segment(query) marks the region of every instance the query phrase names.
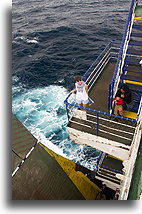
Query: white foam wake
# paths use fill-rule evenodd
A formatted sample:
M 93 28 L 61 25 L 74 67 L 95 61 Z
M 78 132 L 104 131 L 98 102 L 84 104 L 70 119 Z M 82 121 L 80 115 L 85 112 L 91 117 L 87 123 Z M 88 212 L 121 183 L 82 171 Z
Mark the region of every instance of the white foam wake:
M 28 38 L 25 36 L 18 36 L 14 38 L 13 42 L 18 44 L 19 43 L 22 41 L 29 43 L 33 43 L 37 44 L 38 42 L 38 37 Z
M 52 85 L 44 88 L 39 88 L 26 91 L 20 93 L 21 88 L 13 86 L 13 99 L 12 106 L 13 112 L 17 117 L 39 141 L 50 149 L 59 154 L 81 164 L 86 167 L 91 169 L 95 168 L 96 158 L 96 154 L 94 157 L 88 156 L 86 161 L 86 156 L 84 152 L 85 151 L 83 146 L 75 144 L 69 139 L 68 134 L 66 130 L 67 122 L 68 124 L 66 110 L 65 106 L 64 101 L 68 94 L 68 91 L 64 87 Z

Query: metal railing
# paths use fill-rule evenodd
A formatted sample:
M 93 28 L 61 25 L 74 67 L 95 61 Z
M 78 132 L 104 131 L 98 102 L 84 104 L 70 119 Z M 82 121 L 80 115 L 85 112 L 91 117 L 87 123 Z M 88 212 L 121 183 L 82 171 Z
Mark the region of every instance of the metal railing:
M 76 104 L 68 103 L 67 98 L 65 101 L 69 121 L 73 124 L 81 126 L 86 132 L 94 135 L 104 137 L 108 139 L 116 141 L 123 144 L 124 142 L 126 149 L 128 144 L 128 146 L 130 146 L 133 139 L 133 136 L 135 129 L 136 120 L 119 116 L 113 115 L 109 113 L 104 112 L 95 110 L 96 109 L 87 108 L 80 106 Z M 87 111 L 82 111 L 82 110 L 86 110 Z
M 107 139 L 116 141 L 123 144 L 123 149 L 132 150 L 130 156 L 130 160 L 132 165 L 126 173 L 126 177 L 121 185 L 122 187 L 119 198 L 121 200 L 126 199 L 129 194 L 125 192 L 126 186 L 129 190 L 131 179 L 128 179 L 132 176 L 134 164 L 135 163 L 141 132 L 140 133 L 142 111 L 141 108 L 141 101 L 140 103 L 138 112 L 138 116 L 136 120 L 119 116 L 89 108 L 82 107 L 77 105 L 75 101 L 73 102 L 69 102 L 70 97 L 72 93 L 70 93 L 64 102 L 66 106 L 67 114 L 69 123 L 74 124 L 77 128 L 81 127 L 81 131 L 87 130 L 87 132 L 97 136 L 104 137 Z M 97 79 L 100 75 L 107 63 L 111 60 L 117 60 L 116 66 L 112 80 L 109 86 L 109 96 L 108 103 L 109 109 L 112 109 L 112 101 L 118 88 L 119 83 L 121 74 L 122 74 L 126 56 L 131 55 L 132 54 L 127 52 L 128 48 L 128 45 L 134 45 L 129 43 L 133 22 L 133 14 L 137 0 L 132 0 L 132 1 L 124 33 L 121 44 L 112 42 L 108 44 L 104 50 L 92 64 L 83 76 L 83 80 L 88 84 L 90 90 Z
M 111 82 L 109 86 L 109 90 L 108 105 L 109 109 L 112 110 L 113 106 L 113 98 L 114 98 L 117 91 L 120 80 L 120 77 L 123 71 L 122 70 L 124 65 L 124 61 L 125 59 L 128 46 L 129 40 L 130 42 L 130 37 L 132 29 L 133 21 L 134 19 L 133 14 L 135 7 L 137 3 L 137 1 L 136 0 L 132 0 L 129 12 L 127 22 L 126 20 L 126 25 L 123 36 L 122 41 L 120 47 L 120 48 L 116 65 L 113 77 Z
M 66 108 L 68 119 L 71 122 L 87 128 L 87 126 L 90 130 L 93 129 L 95 135 L 101 135 L 101 136 L 105 135 L 109 138 L 119 137 L 120 141 L 125 139 L 128 144 L 132 141 L 132 135 L 134 127 L 133 126 L 133 122 L 136 122 L 136 120 L 119 116 L 113 115 L 109 113 L 104 112 L 89 108 L 82 107 L 77 105 L 75 100 L 72 102 L 69 101 L 71 94 L 72 93 L 70 93 L 64 102 L 66 106 Z M 92 64 L 82 77 L 86 82 L 88 85 L 89 90 L 91 89 L 94 83 L 97 79 L 103 70 L 106 65 L 109 61 L 114 60 L 116 61 L 118 56 L 119 48 L 120 43 L 110 42 L 103 51 L 98 57 Z M 86 124 L 80 119 L 78 118 L 78 121 L 72 120 L 73 115 L 74 117 L 74 112 L 72 112 L 76 109 L 79 109 L 86 110 L 86 117 L 89 117 L 89 120 L 85 119 L 86 123 Z M 114 120 L 123 120 L 123 123 L 117 121 L 117 122 Z M 132 129 L 132 131 L 124 130 L 128 128 Z M 111 123 L 111 128 L 110 126 Z
M 84 74 L 82 77 L 84 81 L 85 81 L 87 85 L 88 83 L 89 90 L 90 90 L 94 83 L 97 79 L 102 71 L 106 65 L 110 60 L 116 60 L 118 56 L 119 44 L 119 43 L 110 42 L 101 53 L 92 64 L 89 68 Z
M 122 183 L 122 187 L 120 191 L 119 200 L 127 200 L 130 188 L 130 184 L 131 184 L 132 177 L 134 170 L 136 160 L 140 143 L 141 139 L 142 131 L 142 97 L 140 103 L 139 107 L 138 116 L 137 125 L 134 134 L 132 143 L 130 156 L 129 161 L 129 166 L 132 166 L 127 168 L 125 175 L 125 178 Z

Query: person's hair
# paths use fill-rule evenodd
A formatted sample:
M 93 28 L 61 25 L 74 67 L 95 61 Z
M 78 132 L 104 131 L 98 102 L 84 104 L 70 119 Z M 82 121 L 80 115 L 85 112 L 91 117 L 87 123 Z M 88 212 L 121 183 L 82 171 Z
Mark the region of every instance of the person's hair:
M 80 76 L 75 76 L 74 78 L 76 82 L 82 81 L 82 77 Z
M 128 85 L 125 84 L 121 86 L 120 89 L 123 89 L 126 93 L 130 92 L 130 90 L 128 86 Z

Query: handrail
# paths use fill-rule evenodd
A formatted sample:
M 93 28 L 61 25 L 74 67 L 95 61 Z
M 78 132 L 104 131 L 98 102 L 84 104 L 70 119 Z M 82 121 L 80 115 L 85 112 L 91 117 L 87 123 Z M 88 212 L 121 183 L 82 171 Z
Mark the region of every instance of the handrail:
M 64 102 L 66 104 L 66 108 L 68 117 L 68 120 L 71 121 L 69 117 L 69 112 L 72 112 L 73 107 L 85 110 L 88 111 L 86 112 L 91 111 L 97 113 L 93 115 L 90 112 L 90 116 L 95 117 L 95 122 L 89 120 L 90 124 L 92 122 L 94 127 L 93 127 L 96 131 L 96 135 L 98 135 L 98 132 L 101 131 L 108 133 L 106 134 L 111 134 L 100 128 L 101 124 L 100 120 L 103 119 L 108 121 L 111 120 L 111 117 L 122 119 L 128 121 L 135 122 L 136 124 L 132 124 L 135 131 L 134 133 L 128 133 L 133 136 L 132 139 L 127 138 L 128 137 L 124 135 L 118 137 L 122 138 L 121 137 L 127 140 L 131 140 L 131 144 L 132 145 L 128 146 L 125 145 L 125 149 L 129 149 L 130 146 L 130 151 L 132 152 L 130 158 L 130 164 L 131 166 L 127 171 L 124 178 L 121 180 L 123 180 L 121 185 L 122 187 L 119 197 L 119 199 L 127 199 L 130 185 L 131 181 L 130 177 L 132 177 L 132 175 L 137 153 L 140 140 L 140 130 L 141 122 L 140 120 L 142 113 L 141 107 L 142 99 L 141 100 L 138 111 L 138 116 L 136 120 L 120 116 L 114 115 L 110 113 L 104 112 L 97 110 L 80 106 L 76 104 L 69 103 L 68 100 L 71 95 L 71 92 L 67 97 Z M 138 44 L 137 44 L 129 43 L 130 38 L 131 31 L 133 23 L 133 11 L 135 6 L 135 2 L 137 5 L 137 0 L 132 0 L 131 5 L 129 12 L 123 37 L 121 43 L 114 42 L 110 42 L 103 51 L 92 64 L 82 77 L 86 79 L 86 78 L 91 69 L 98 61 L 102 60 L 102 56 L 106 59 L 104 55 L 108 49 L 109 45 L 116 44 L 120 44 L 120 48 L 114 73 L 112 80 L 109 86 L 109 107 L 112 107 L 112 99 L 115 94 L 115 93 L 118 88 L 121 73 L 124 65 L 125 58 L 127 55 L 128 42 L 129 45 L 142 46 Z M 87 121 L 85 124 L 85 122 L 80 125 L 88 126 L 89 127 L 87 119 L 83 119 Z M 112 127 L 114 128 L 109 127 L 109 129 L 112 129 L 116 131 L 116 128 Z M 109 118 L 104 116 L 102 118 L 102 115 L 106 115 L 110 117 Z M 79 124 L 78 121 L 75 120 L 74 122 Z M 125 130 L 122 132 L 129 134 L 127 133 Z M 98 75 L 98 70 L 101 68 L 97 69 L 97 73 Z M 130 123 L 127 123 L 124 125 L 129 124 L 130 126 Z M 92 72 L 89 76 L 90 78 L 91 76 Z M 115 136 L 119 136 L 116 133 Z M 102 164 L 98 164 L 98 166 L 101 165 Z M 74 111 L 73 110 L 73 115 L 74 115 Z M 104 126 L 108 128 L 106 125 Z M 86 115 L 88 114 L 87 112 Z M 91 127 L 92 129 L 92 124 Z
M 66 103 L 68 99 L 71 95 L 73 93 L 69 93 L 64 102 L 65 103 Z
M 133 173 L 134 171 L 134 167 L 136 160 L 137 156 L 140 143 L 141 135 L 142 131 L 141 130 L 142 121 L 139 121 L 137 127 L 136 127 L 133 139 L 132 145 L 132 149 L 129 161 L 129 165 L 132 167 L 128 167 L 127 172 L 126 170 L 125 178 L 122 184 L 122 188 L 120 192 L 119 199 L 120 200 L 127 200 L 127 199 L 129 192 L 131 182 Z M 139 113 L 141 116 L 139 117 L 140 119 L 142 115 L 142 108 Z
M 110 58 L 112 58 L 112 57 L 110 57 L 109 54 L 105 60 L 105 61 L 104 61 L 105 63 L 100 66 L 100 68 L 98 69 L 98 72 L 95 74 L 95 76 L 92 78 L 92 80 L 88 83 L 89 89 L 90 90 L 90 88 L 92 87 L 95 81 L 97 80 L 98 77 L 110 59 Z M 93 82 L 91 83 L 91 86 L 90 86 L 90 82 L 93 80 Z M 94 80 L 93 79 L 94 79 Z
M 89 68 L 85 73 L 83 76 L 84 77 L 86 77 L 88 73 L 95 64 L 100 58 L 103 58 L 106 53 L 105 53 L 109 47 L 109 51 L 112 48 L 116 48 L 111 45 L 115 44 L 118 45 L 119 43 L 114 42 L 110 42 L 101 53 L 97 58 L 92 64 Z M 111 116 L 112 114 L 104 112 L 98 111 L 94 109 L 89 108 L 85 108 L 80 106 L 69 103 L 68 100 L 71 95 L 71 94 L 70 92 L 64 102 L 66 104 L 66 108 L 68 119 L 69 121 L 68 106 L 68 105 L 84 109 L 92 111 L 98 113 L 106 115 Z M 113 115 L 114 117 L 123 119 L 133 121 L 131 122 L 135 122 L 137 121 L 129 118 L 121 117 L 122 116 Z M 97 71 L 97 73 L 95 73 L 95 76 L 99 75 L 98 74 L 99 71 L 100 73 L 100 67 Z M 95 67 L 91 73 L 97 68 Z M 107 53 L 109 54 L 106 56 L 107 58 L 110 53 Z M 93 80 L 94 82 L 94 78 L 93 76 Z M 90 73 L 89 77 L 91 75 Z
M 111 82 L 109 86 L 109 92 L 108 103 L 108 107 L 111 111 L 112 109 L 112 101 L 115 95 L 118 88 L 118 85 L 120 80 L 120 76 L 122 73 L 122 69 L 124 64 L 124 60 L 126 55 L 128 45 L 130 38 L 131 31 L 132 27 L 133 21 L 132 17 L 135 6 L 136 0 L 132 0 L 128 16 L 125 27 L 124 32 L 121 43 L 117 61 L 113 77 Z
M 66 100 L 64 102 L 66 105 L 67 112 L 69 123 L 76 125 L 78 125 L 81 127 L 87 128 L 87 132 L 89 133 L 93 133 L 93 135 L 98 136 L 102 136 L 106 135 L 107 137 L 105 138 L 112 140 L 117 137 L 116 142 L 120 143 L 120 145 L 123 145 L 123 149 L 124 149 L 128 150 L 133 140 L 133 134 L 135 130 L 134 126 L 138 123 L 137 122 L 136 120 L 120 116 L 115 115 L 105 112 L 85 107 L 70 103 Z M 116 120 L 117 117 L 121 121 Z M 81 110 L 85 110 L 86 111 L 81 111 Z M 89 111 L 93 113 L 89 113 L 89 112 Z M 73 118 L 77 118 L 77 120 L 75 119 Z M 125 143 L 123 143 L 124 141 L 125 139 Z
M 88 73 L 90 70 L 100 58 L 107 49 L 112 43 L 113 42 L 109 42 L 108 44 L 98 57 L 96 59 L 86 71 L 82 77 L 86 79 L 86 77 Z
M 139 123 L 139 120 L 142 120 L 141 118 L 142 118 L 141 115 L 142 115 L 142 97 L 141 97 L 140 104 L 139 104 L 139 109 L 138 109 L 137 118 Z M 141 115 L 140 115 L 141 114 Z
M 69 103 L 68 104 L 67 99 L 63 102 L 67 105 L 68 105 L 78 108 L 90 111 L 104 115 L 110 116 L 111 117 L 112 116 L 116 118 L 122 119 L 133 122 L 138 122 L 136 120 L 124 117 L 116 115 L 111 114 L 106 112 L 101 111 L 89 108 L 88 108 L 74 104 Z
M 81 78 L 86 79 L 86 83 L 88 84 L 89 89 L 89 91 L 91 87 L 98 77 L 99 75 L 102 71 L 106 64 L 106 60 L 107 62 L 111 59 L 116 58 L 116 55 L 114 58 L 114 54 L 116 54 L 118 54 L 118 49 L 114 44 L 113 42 L 110 42 L 101 53 L 95 61 L 90 67 L 87 71 L 85 75 Z M 114 52 L 114 50 L 112 54 L 112 49 L 116 50 L 115 51 L 115 53 Z M 93 68 L 92 70 L 91 72 L 91 68 Z M 93 76 L 94 71 L 95 73 Z M 94 69 L 93 67 L 94 65 Z
M 110 54 L 109 50 L 111 49 L 109 49 L 99 62 L 93 70 L 93 72 L 91 72 L 91 73 L 87 79 L 86 82 L 88 81 L 91 76 L 98 67 L 98 65 L 99 67 L 102 61 L 106 56 L 108 53 L 109 52 Z
M 132 14 L 135 1 L 136 0 L 132 0 L 129 12 L 127 22 L 126 20 L 126 25 L 122 39 L 121 46 L 120 44 L 120 49 L 117 62 L 116 65 L 116 67 L 114 73 L 113 80 L 114 80 L 118 71 L 118 69 L 121 57 L 122 57 L 122 55 L 125 43 L 128 36 L 127 37 L 128 31 L 129 30 L 131 30 L 127 28 L 129 28 L 129 22 L 130 22 L 132 18 Z

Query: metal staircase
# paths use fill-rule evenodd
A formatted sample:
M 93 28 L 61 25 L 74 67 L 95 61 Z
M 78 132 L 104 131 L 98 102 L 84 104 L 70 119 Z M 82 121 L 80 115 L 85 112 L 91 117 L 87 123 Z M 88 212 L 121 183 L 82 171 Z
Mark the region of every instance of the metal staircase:
M 116 190 L 118 188 L 119 190 L 121 183 L 121 179 L 116 175 L 122 175 L 124 174 L 122 170 L 123 170 L 123 166 L 122 161 L 114 158 L 115 157 L 110 156 L 107 154 L 103 153 L 102 156 L 99 161 L 98 166 L 98 167 L 95 178 L 102 181 L 103 183 L 104 184 L 111 188 L 111 189 Z

